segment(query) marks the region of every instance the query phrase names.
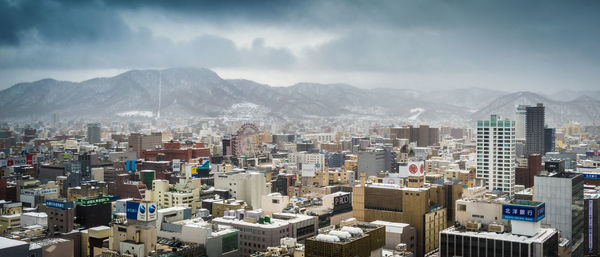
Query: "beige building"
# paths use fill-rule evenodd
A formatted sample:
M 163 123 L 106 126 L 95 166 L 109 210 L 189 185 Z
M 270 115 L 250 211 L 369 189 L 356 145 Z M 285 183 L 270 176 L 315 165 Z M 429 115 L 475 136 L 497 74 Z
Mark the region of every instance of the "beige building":
M 427 184 L 423 187 L 413 188 L 387 184 L 366 184 L 365 174 L 361 174 L 361 184 L 354 187 L 352 200 L 353 212 L 353 216 L 360 221 L 370 222 L 378 220 L 411 224 L 416 230 L 416 256 L 420 257 L 436 249 L 439 244 L 439 240 L 438 233 L 448 227 L 447 222 L 452 215 L 448 213 L 448 209 L 449 205 L 454 205 L 454 202 L 462 197 L 462 187 L 434 185 Z
M 195 203 L 199 203 L 200 199 L 200 179 L 183 179 L 175 185 L 175 191 L 171 191 L 170 185 L 168 180 L 153 180 L 152 185 L 153 185 L 152 189 L 145 192 L 145 200 L 157 202 L 160 208 L 167 208 L 175 206 L 182 206 L 193 207 Z

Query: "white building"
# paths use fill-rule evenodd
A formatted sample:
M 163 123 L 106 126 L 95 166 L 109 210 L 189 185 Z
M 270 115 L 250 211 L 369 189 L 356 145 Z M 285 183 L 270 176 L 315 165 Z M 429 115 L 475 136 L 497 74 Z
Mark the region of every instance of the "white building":
M 40 212 L 30 212 L 26 213 L 22 213 L 20 218 L 21 220 L 21 227 L 25 228 L 26 227 L 34 225 L 40 225 L 44 227 L 48 227 L 48 217 L 46 213 Z
M 476 178 L 482 180 L 485 187 L 489 190 L 495 190 L 502 191 L 511 195 L 514 193 L 515 177 L 515 122 L 508 119 L 501 120 L 495 115 L 491 115 L 491 120 L 478 120 L 477 127 L 477 167 Z
M 288 154 L 288 159 L 290 163 L 293 163 L 300 164 L 304 167 L 305 166 L 315 167 L 315 172 L 321 172 L 325 171 L 325 157 L 323 154 L 315 153 L 308 153 L 302 152 L 300 153 L 292 153 Z
M 240 200 L 244 200 L 248 205 L 255 209 L 261 208 L 263 195 L 270 193 L 270 184 L 266 184 L 266 179 L 263 173 L 254 172 L 248 171 L 249 172 L 234 171 L 230 172 L 216 174 L 214 180 L 214 188 L 228 190 L 231 196 L 232 197 Z

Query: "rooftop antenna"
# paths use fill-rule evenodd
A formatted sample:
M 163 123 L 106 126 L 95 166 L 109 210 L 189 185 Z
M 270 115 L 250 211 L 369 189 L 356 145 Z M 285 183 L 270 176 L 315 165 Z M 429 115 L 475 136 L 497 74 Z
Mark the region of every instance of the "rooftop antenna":
M 162 86 L 162 71 L 159 71 L 159 89 L 158 104 L 158 108 L 157 115 L 156 119 L 159 119 L 160 117 L 161 104 Z

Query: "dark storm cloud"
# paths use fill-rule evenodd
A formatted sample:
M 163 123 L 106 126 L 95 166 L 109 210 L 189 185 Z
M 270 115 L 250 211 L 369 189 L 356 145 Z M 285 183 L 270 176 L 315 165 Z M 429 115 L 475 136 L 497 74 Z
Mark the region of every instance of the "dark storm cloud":
M 365 72 L 406 72 L 426 74 L 432 72 L 460 72 L 465 73 L 490 72 L 500 76 L 536 76 L 549 73 L 548 81 L 560 77 L 579 78 L 586 87 L 592 87 L 600 68 L 600 1 L 309 1 L 128 1 L 106 0 L 84 1 L 51 0 L 47 1 L 11 0 L 0 0 L 0 69 L 82 68 L 97 69 L 187 66 L 260 68 L 281 69 L 316 69 L 320 72 L 350 71 Z M 208 32 L 182 42 L 156 32 L 157 21 L 147 16 L 137 28 L 126 23 L 127 15 L 135 15 L 141 12 L 161 14 L 170 23 L 203 24 L 219 29 L 236 28 L 246 26 L 259 32 L 263 28 L 279 28 L 285 32 L 317 30 L 332 35 L 332 39 L 322 44 L 306 47 L 300 53 L 294 52 L 286 45 L 273 46 L 269 38 L 256 37 L 249 47 L 242 47 L 231 38 Z

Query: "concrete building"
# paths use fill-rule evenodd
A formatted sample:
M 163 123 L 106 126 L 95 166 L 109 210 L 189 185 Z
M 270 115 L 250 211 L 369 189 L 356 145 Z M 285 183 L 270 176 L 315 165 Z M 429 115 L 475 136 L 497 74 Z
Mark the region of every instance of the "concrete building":
M 371 224 L 385 226 L 385 244 L 384 249 L 395 249 L 398 244 L 406 244 L 406 250 L 414 253 L 416 250 L 416 229 L 409 224 L 383 221 L 372 221 Z
M 534 187 L 534 179 L 536 175 L 540 174 L 542 167 L 542 159 L 541 155 L 537 154 L 533 154 L 527 157 L 527 167 L 522 167 L 520 166 L 515 168 L 515 185 L 522 185 L 526 188 Z
M 363 257 L 375 257 L 383 256 L 382 251 L 385 244 L 385 226 L 366 223 L 357 223 L 351 226 L 345 226 L 341 228 L 322 232 L 318 235 L 307 239 L 305 243 L 305 256 L 341 257 L 352 257 L 356 256 Z
M 558 257 L 558 230 L 551 228 L 546 228 L 542 229 L 534 236 L 528 237 L 507 233 L 501 233 L 485 231 L 469 231 L 454 227 L 441 231 L 440 236 L 439 257 L 464 256 L 501 256 L 524 257 L 549 257 L 553 256 Z
M 545 114 L 545 108 L 542 103 L 539 103 L 535 106 L 530 106 L 526 107 L 526 156 L 533 154 L 545 155 L 544 138 Z
M 528 106 L 526 105 L 518 105 L 517 108 L 515 122 L 515 139 L 521 141 L 525 141 L 526 137 L 526 111 Z
M 502 214 L 503 212 L 502 205 L 511 203 L 505 198 L 496 199 L 470 198 L 472 199 L 461 199 L 456 201 L 456 215 L 455 222 L 463 226 L 467 226 L 470 223 L 488 224 L 495 223 L 505 225 L 509 225 L 508 221 L 502 219 Z
M 73 202 L 61 200 L 47 200 L 46 203 L 46 213 L 48 216 L 48 229 L 51 236 L 56 232 L 62 232 L 64 233 L 72 231 L 74 228 L 75 212 L 75 207 Z
M 490 254 L 498 256 L 558 256 L 559 239 L 557 230 L 553 228 L 541 228 L 541 221 L 545 216 L 545 202 L 519 201 L 510 202 L 500 199 L 493 200 L 479 199 L 464 199 L 457 201 L 458 212 L 456 225 L 441 232 L 440 237 L 440 247 L 439 252 L 440 256 L 485 256 Z
M 127 201 L 126 214 L 127 220 L 124 222 L 116 222 L 111 225 L 112 231 L 109 241 L 109 249 L 122 254 L 130 254 L 137 257 L 147 256 L 156 249 L 157 241 L 157 231 L 156 226 L 157 210 L 156 203 L 147 201 L 137 200 Z
M 158 146 L 162 147 L 162 132 L 156 132 L 149 135 L 145 135 L 138 133 L 130 133 L 128 140 L 128 145 L 131 151 L 136 152 L 139 157 L 142 150 L 153 149 Z
M 200 244 L 205 246 L 208 257 L 217 257 L 238 256 L 239 231 L 225 226 L 213 226 L 209 223 L 204 221 L 200 218 L 191 218 L 191 208 L 181 207 L 172 207 L 158 210 L 158 217 L 156 221 L 157 233 L 159 237 L 164 238 L 176 239 L 184 242 Z
M 556 228 L 561 232 L 561 236 L 570 239 L 572 247 L 572 256 L 584 256 L 584 220 L 585 216 L 584 211 L 584 179 L 583 174 L 573 173 L 551 173 L 547 175 L 538 175 L 535 177 L 534 200 L 546 203 L 546 218 L 544 223 Z
M 261 208 L 263 194 L 265 195 L 271 192 L 270 185 L 266 183 L 266 179 L 263 173 L 248 171 L 249 172 L 235 171 L 232 172 L 221 173 L 215 174 L 214 183 L 215 188 L 220 189 L 228 190 L 231 197 L 241 200 L 243 200 L 254 209 Z
M 491 115 L 490 120 L 481 120 L 477 122 L 477 144 L 476 148 L 477 154 L 477 163 L 476 178 L 482 180 L 488 190 L 496 190 L 504 192 L 510 195 L 514 194 L 515 176 L 515 122 L 508 119 L 501 120 L 495 115 Z
M 391 147 L 379 147 L 369 151 L 358 152 L 358 159 L 357 163 L 359 172 L 366 172 L 368 176 L 376 176 L 379 172 L 384 171 L 393 171 L 393 165 L 395 161 L 395 155 L 392 151 Z
M 101 128 L 100 123 L 89 123 L 87 129 L 87 134 L 88 142 L 91 144 L 96 144 L 101 142 Z
M 178 183 L 179 187 L 175 186 L 175 191 L 171 191 L 170 185 L 168 180 L 152 180 L 152 190 L 145 191 L 145 199 L 151 201 L 157 202 L 160 208 L 167 208 L 175 206 L 183 206 L 192 207 L 193 203 L 198 203 L 200 206 L 200 178 L 196 179 L 183 179 Z
M 22 213 L 20 219 L 21 217 L 21 219 L 20 223 L 23 228 L 34 225 L 40 225 L 44 227 L 48 227 L 48 216 L 46 213 L 40 212 L 29 212 L 25 213 Z
M 296 238 L 301 241 L 316 234 L 317 226 L 317 218 L 313 216 L 295 214 L 275 213 L 272 218 L 264 215 L 261 211 L 256 211 L 232 210 L 227 212 L 224 217 L 212 219 L 214 224 L 230 226 L 240 231 L 240 239 L 239 244 L 240 252 L 240 256 L 249 256 L 254 253 L 260 251 L 265 251 L 267 247 L 278 246 L 281 238 L 290 237 Z
M 42 257 L 41 248 L 37 247 L 33 247 L 32 246 L 30 250 L 30 243 L 24 241 L 9 239 L 10 238 L 0 237 L 0 256 L 11 256 L 18 257 L 16 256 L 38 257 Z
M 416 256 L 420 257 L 436 249 L 439 244 L 439 232 L 447 227 L 447 206 L 454 203 L 460 196 L 458 190 L 449 197 L 447 187 L 440 185 L 429 185 L 417 188 L 411 188 L 388 184 L 365 184 L 366 179 L 363 173 L 361 176 L 361 184 L 354 187 L 352 199 L 353 217 L 360 221 L 370 222 L 378 220 L 393 222 L 407 223 L 416 228 Z

